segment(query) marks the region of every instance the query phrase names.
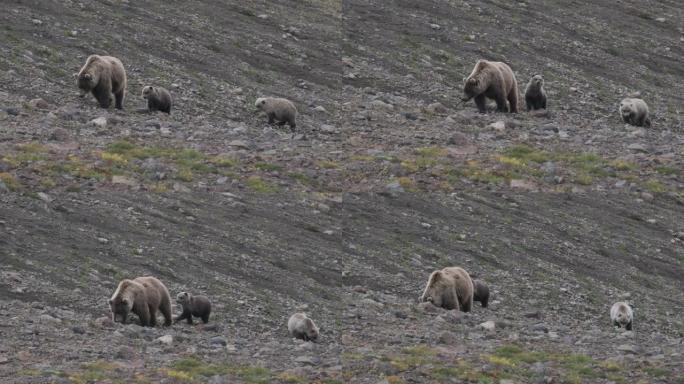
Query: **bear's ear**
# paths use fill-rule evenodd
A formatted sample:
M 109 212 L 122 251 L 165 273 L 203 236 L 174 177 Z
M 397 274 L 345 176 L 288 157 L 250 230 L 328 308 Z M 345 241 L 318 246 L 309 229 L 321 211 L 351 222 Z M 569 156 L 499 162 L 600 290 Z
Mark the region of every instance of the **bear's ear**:
M 443 276 L 441 271 L 435 271 L 431 276 L 431 278 L 430 279 L 433 284 L 443 279 Z
M 129 302 L 128 299 L 124 299 L 121 301 L 124 306 L 127 306 Z
M 92 79 L 92 75 L 89 73 L 87 73 L 83 75 L 84 78 L 89 80 Z
M 154 87 L 150 86 L 149 89 L 150 92 L 154 91 Z

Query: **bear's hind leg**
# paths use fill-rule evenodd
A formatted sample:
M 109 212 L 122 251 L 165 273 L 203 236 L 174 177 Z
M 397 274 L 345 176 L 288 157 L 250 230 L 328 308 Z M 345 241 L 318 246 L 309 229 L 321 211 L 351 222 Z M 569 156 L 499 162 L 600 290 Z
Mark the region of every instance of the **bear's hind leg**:
M 517 92 L 517 88 L 515 88 L 509 93 L 508 97 L 509 107 L 509 112 L 512 113 L 517 113 L 518 111 L 518 105 L 517 107 L 518 101 Z
M 123 89 L 118 92 L 114 94 L 115 98 L 115 108 L 122 110 L 123 108 L 123 102 L 125 94 L 125 89 L 124 91 Z

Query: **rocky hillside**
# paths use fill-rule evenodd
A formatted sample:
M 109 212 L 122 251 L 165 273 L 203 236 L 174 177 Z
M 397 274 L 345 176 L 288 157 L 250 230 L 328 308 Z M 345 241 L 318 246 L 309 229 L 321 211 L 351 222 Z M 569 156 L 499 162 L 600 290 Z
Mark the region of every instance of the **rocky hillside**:
M 206 383 L 420 383 L 684 383 L 684 58 L 684 9 L 678 1 L 543 2 L 398 0 L 208 1 L 5 1 L 0 16 L 0 315 L 0 381 L 10 383 Z M 173 295 L 184 290 L 211 297 L 215 309 L 209 324 L 150 328 L 110 323 L 107 301 L 120 279 L 152 274 L 164 281 Z M 540 113 L 478 114 L 473 102 L 461 103 L 462 81 L 479 58 L 509 62 L 521 88 L 536 73 L 544 75 L 550 108 Z M 491 286 L 490 306 L 464 313 L 416 303 L 431 270 L 459 264 Z M 129 84 L 124 111 L 100 109 L 92 97 L 79 98 L 73 75 L 92 53 L 117 56 L 126 66 Z M 255 112 L 254 101 L 261 96 L 286 96 L 299 107 L 298 129 L 268 125 L 266 117 Z M 651 106 L 652 128 L 625 126 L 616 110 L 621 98 L 638 94 Z M 287 335 L 286 319 L 298 309 L 307 312 L 322 328 L 317 343 L 295 341 Z M 168 87 L 176 101 L 171 114 L 148 113 L 140 91 L 149 84 Z M 635 309 L 634 331 L 612 328 L 608 314 L 611 303 L 627 299 Z

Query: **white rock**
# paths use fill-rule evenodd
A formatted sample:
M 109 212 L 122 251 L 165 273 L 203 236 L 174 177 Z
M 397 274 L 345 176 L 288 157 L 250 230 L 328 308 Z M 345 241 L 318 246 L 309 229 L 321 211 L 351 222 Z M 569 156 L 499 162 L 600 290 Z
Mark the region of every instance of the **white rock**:
M 54 200 L 52 197 L 51 197 L 46 193 L 42 192 L 38 192 L 37 195 L 43 201 L 48 203 Z
M 242 148 L 247 149 L 249 148 L 248 144 L 245 141 L 241 140 L 233 140 L 227 145 L 234 147 Z
M 505 130 L 506 126 L 504 121 L 497 121 L 497 122 L 490 124 L 489 125 L 490 128 L 498 132 L 502 132 Z
M 482 322 L 484 323 L 479 324 L 479 327 L 489 332 L 493 332 L 495 329 L 495 322 L 490 320 L 491 321 Z
M 173 336 L 171 335 L 165 335 L 161 337 L 160 337 L 155 340 L 155 342 L 167 345 L 171 345 L 173 342 Z
M 393 110 L 394 106 L 390 104 L 386 103 L 381 100 L 373 100 L 370 104 L 371 107 L 375 109 L 388 110 Z
M 112 183 L 115 184 L 121 184 L 130 186 L 134 186 L 137 184 L 135 180 L 125 176 L 117 175 L 113 175 L 112 178 Z
M 336 128 L 334 126 L 326 124 L 323 124 L 320 129 L 322 132 L 327 133 L 332 133 L 336 132 Z
M 106 127 L 107 123 L 107 118 L 105 117 L 98 117 L 98 118 L 91 120 L 90 123 L 91 125 L 102 128 Z
M 52 316 L 47 314 L 44 314 L 39 317 L 41 323 L 45 323 L 60 324 L 62 321 L 58 318 L 56 318 Z

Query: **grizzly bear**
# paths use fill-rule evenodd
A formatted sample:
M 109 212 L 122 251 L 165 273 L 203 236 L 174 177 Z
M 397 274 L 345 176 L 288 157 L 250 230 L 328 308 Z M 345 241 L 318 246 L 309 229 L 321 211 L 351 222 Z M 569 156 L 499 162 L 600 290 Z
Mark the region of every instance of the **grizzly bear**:
M 193 316 L 201 318 L 204 324 L 208 323 L 211 310 L 211 304 L 209 300 L 206 296 L 199 295 L 195 296 L 187 292 L 182 292 L 177 295 L 177 301 L 182 307 L 182 314 L 175 318 L 174 322 L 177 322 L 186 319 L 188 324 L 193 324 Z
M 633 312 L 630 306 L 625 302 L 617 302 L 612 305 L 610 312 L 611 320 L 614 326 L 620 327 L 624 326 L 626 330 L 632 330 Z
M 292 337 L 298 338 L 307 341 L 313 341 L 317 340 L 319 333 L 319 329 L 311 319 L 307 317 L 306 313 L 296 313 L 291 316 L 288 321 L 288 330 Z
M 146 86 L 142 90 L 142 97 L 147 100 L 148 105 L 148 109 L 150 112 L 157 111 L 161 111 L 170 114 L 172 100 L 170 92 L 166 89 L 162 87 Z
M 489 292 L 489 288 L 485 283 L 479 280 L 473 280 L 474 291 L 473 300 L 481 303 L 481 306 L 485 308 L 488 307 Z
M 651 121 L 649 115 L 649 109 L 644 100 L 637 98 L 625 98 L 620 102 L 619 111 L 624 122 L 631 125 L 650 127 L 651 125 Z
M 527 111 L 533 110 L 546 109 L 547 98 L 546 97 L 546 93 L 544 89 L 544 78 L 540 75 L 534 75 L 527 84 L 524 95 L 526 103 Z
M 480 113 L 486 113 L 486 98 L 495 99 L 497 106 L 497 111 L 516 113 L 518 112 L 518 86 L 514 73 L 508 65 L 502 62 L 494 62 L 483 60 L 479 60 L 471 73 L 464 83 L 464 95 L 461 100 L 465 102 L 473 98 Z
M 126 323 L 129 312 L 136 314 L 139 318 L 142 326 L 147 326 L 154 327 L 157 323 L 156 319 L 157 311 L 161 311 L 165 319 L 164 325 L 169 326 L 172 322 L 171 301 L 169 293 L 167 289 L 163 283 L 154 277 L 149 276 L 147 277 L 139 277 L 132 280 L 125 279 L 120 282 L 115 292 L 109 301 L 113 321 L 115 322 L 120 319 L 121 323 Z
M 111 103 L 111 94 L 114 94 L 115 100 L 115 107 L 118 109 L 123 109 L 123 104 L 127 82 L 126 73 L 121 61 L 115 57 L 107 56 L 92 55 L 87 58 L 86 62 L 77 75 L 77 84 L 81 92 L 81 97 L 85 96 L 86 93 L 91 92 L 99 103 L 102 108 L 108 108 Z
M 282 126 L 287 123 L 293 131 L 296 126 L 296 122 L 297 110 L 294 104 L 289 100 L 282 98 L 277 98 L 268 97 L 264 98 L 258 98 L 255 103 L 255 107 L 259 110 L 265 112 L 269 119 L 268 123 L 271 124 L 278 120 L 278 125 Z
M 425 289 L 420 299 L 421 302 L 430 302 L 434 305 L 449 310 L 456 309 L 465 312 L 469 312 L 472 308 L 474 292 L 474 286 L 469 274 L 463 268 L 457 267 L 448 267 L 438 271 L 434 271 L 430 276 Z

